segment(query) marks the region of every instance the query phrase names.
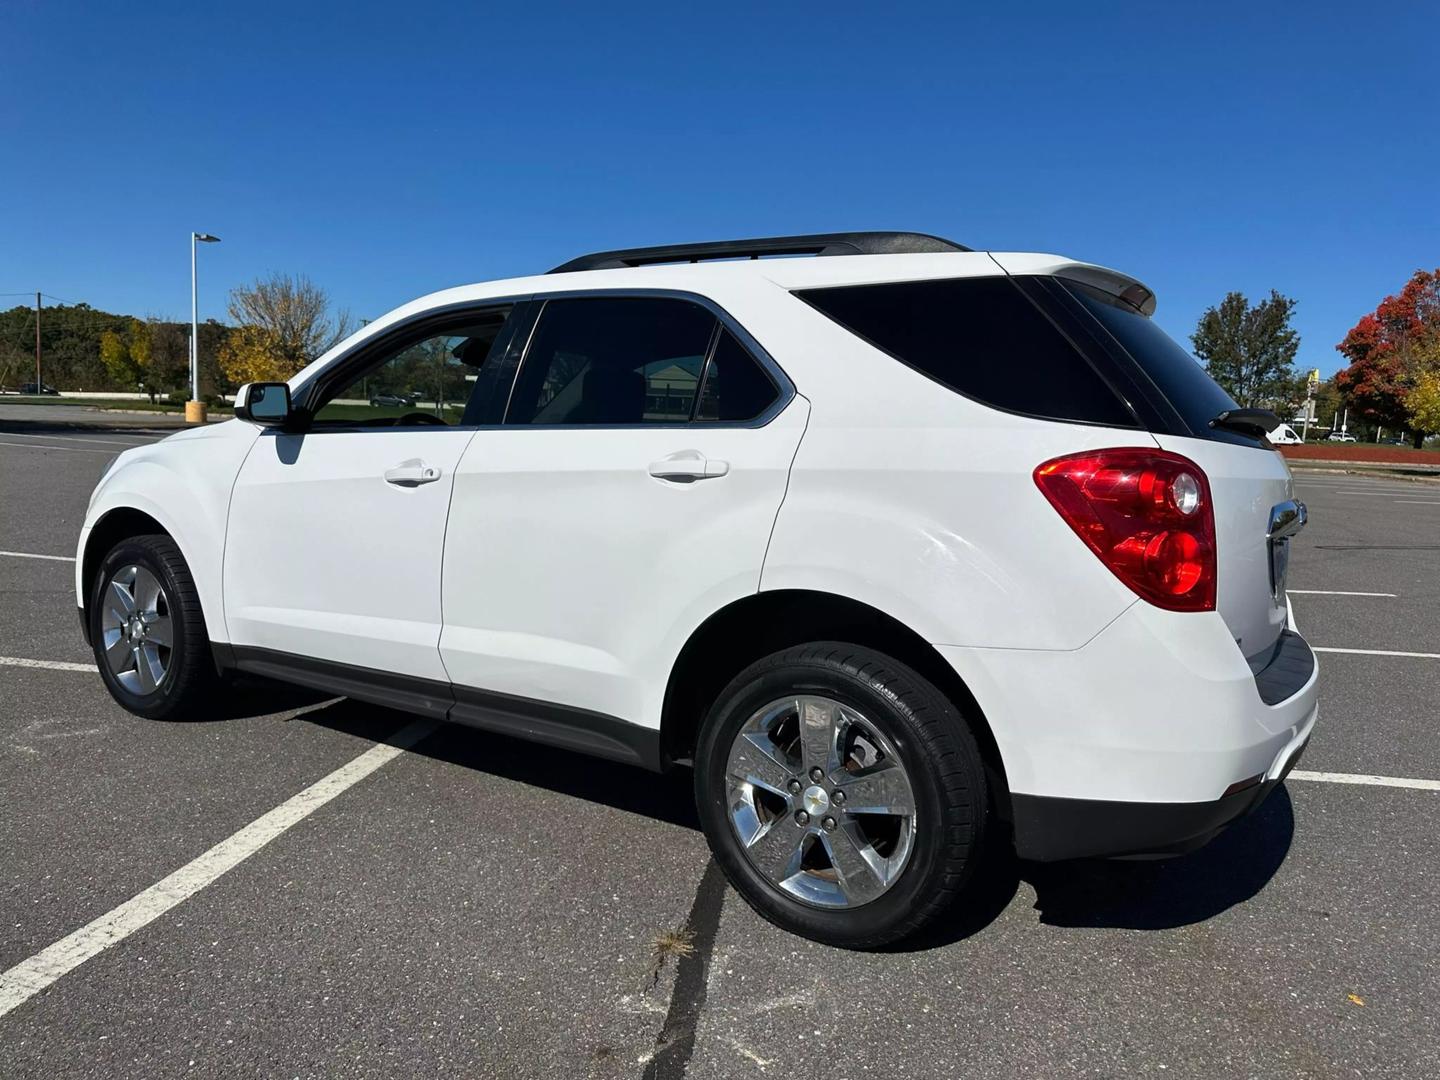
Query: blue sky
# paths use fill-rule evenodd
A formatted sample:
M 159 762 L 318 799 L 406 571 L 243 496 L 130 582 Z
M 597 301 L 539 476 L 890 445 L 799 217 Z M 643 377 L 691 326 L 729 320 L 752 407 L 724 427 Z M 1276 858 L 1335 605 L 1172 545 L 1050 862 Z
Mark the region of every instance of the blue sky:
M 1123 268 L 1158 291 L 1157 321 L 1183 340 L 1204 308 L 1235 288 L 1255 297 L 1274 287 L 1297 299 L 1302 365 L 1334 370 L 1342 333 L 1417 268 L 1440 266 L 1440 95 L 1434 75 L 1440 11 L 1434 4 L 1153 4 L 947 5 L 518 5 L 102 4 L 9 0 L 0 78 L 0 293 L 33 290 L 137 315 L 188 316 L 188 231 L 213 231 L 224 243 L 202 250 L 202 316 L 223 317 L 227 289 L 271 270 L 307 273 L 357 316 L 371 317 L 433 288 L 544 269 L 580 252 L 617 246 L 856 228 L 907 228 L 945 235 L 976 248 L 1051 251 Z

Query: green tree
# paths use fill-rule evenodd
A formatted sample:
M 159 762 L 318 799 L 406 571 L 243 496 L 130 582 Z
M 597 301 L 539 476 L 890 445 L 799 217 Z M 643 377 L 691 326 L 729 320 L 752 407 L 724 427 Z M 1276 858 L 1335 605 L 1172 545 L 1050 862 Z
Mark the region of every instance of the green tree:
M 1295 376 L 1293 364 L 1299 345 L 1299 334 L 1289 325 L 1296 301 L 1272 290 L 1269 297 L 1252 306 L 1241 292 L 1229 292 L 1219 305 L 1204 311 L 1191 338 L 1196 356 L 1204 363 L 1209 374 L 1244 407 L 1281 407 L 1291 395 Z

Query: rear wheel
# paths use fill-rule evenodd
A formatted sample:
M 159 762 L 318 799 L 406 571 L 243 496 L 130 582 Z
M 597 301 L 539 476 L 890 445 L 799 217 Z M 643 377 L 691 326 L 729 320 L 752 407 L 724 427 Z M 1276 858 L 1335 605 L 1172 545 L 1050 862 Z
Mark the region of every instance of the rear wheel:
M 697 806 L 711 846 L 732 884 L 761 915 L 792 932 L 846 948 L 873 948 L 911 935 L 945 914 L 972 876 L 987 819 L 985 779 L 978 748 L 960 712 L 934 686 L 903 664 L 871 650 L 839 643 L 817 643 L 777 653 L 748 667 L 723 691 L 706 720 L 696 758 Z
M 209 703 L 216 679 L 209 643 L 193 578 L 176 544 L 166 535 L 145 535 L 122 540 L 104 558 L 97 574 L 89 611 L 92 647 L 103 680 L 115 700 L 130 712 L 152 719 L 178 719 Z

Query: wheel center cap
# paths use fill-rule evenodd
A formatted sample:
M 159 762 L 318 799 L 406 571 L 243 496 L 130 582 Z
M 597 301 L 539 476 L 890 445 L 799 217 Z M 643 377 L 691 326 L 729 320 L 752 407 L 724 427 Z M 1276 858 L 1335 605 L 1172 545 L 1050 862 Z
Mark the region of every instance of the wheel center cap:
M 818 785 L 812 785 L 803 792 L 801 798 L 804 809 L 814 818 L 824 814 L 830 807 L 830 799 L 824 788 Z

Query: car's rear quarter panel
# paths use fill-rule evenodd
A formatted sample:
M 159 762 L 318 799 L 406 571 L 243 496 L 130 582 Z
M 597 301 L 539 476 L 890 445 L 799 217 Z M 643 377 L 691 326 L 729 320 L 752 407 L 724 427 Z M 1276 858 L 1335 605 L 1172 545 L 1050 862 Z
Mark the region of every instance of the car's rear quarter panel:
M 766 560 L 762 589 L 800 588 L 842 593 L 896 617 L 932 643 L 1006 648 L 1073 649 L 1084 644 L 1137 598 L 1101 565 L 1050 506 L 1031 479 L 1034 468 L 1052 457 L 1104 446 L 1156 446 L 1146 432 L 1042 421 L 993 410 L 966 399 L 881 353 L 794 298 L 788 298 L 796 310 L 766 330 L 799 388 L 813 403 L 810 423 L 798 452 Z

